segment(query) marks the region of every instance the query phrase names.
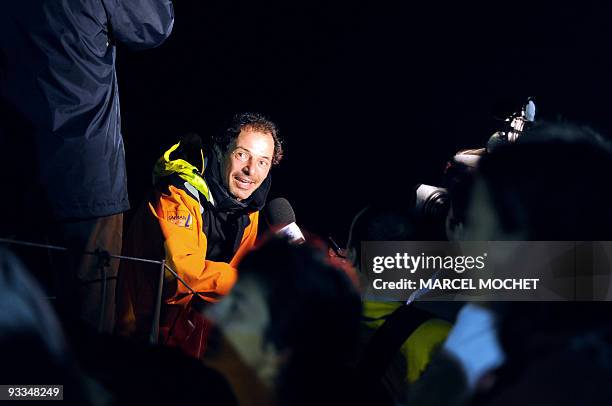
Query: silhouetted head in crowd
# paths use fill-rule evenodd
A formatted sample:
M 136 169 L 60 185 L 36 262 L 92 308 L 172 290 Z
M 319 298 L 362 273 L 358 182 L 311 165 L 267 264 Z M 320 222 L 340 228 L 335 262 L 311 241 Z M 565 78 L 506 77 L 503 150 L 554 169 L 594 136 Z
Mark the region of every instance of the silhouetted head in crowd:
M 480 160 L 467 215 L 466 238 L 473 240 L 531 240 L 538 241 L 609 240 L 612 233 L 612 208 L 609 204 L 612 194 L 607 178 L 612 170 L 612 157 L 608 145 L 601 136 L 589 128 L 568 124 L 542 122 L 524 133 L 516 143 L 498 147 Z M 541 398 L 543 393 L 565 393 L 569 375 L 579 388 L 582 373 L 577 379 L 566 371 L 577 371 L 592 362 L 592 370 L 602 375 L 605 366 L 598 361 L 610 364 L 608 344 L 604 344 L 610 335 L 610 312 L 605 303 L 521 302 L 504 303 L 496 302 L 491 305 L 497 316 L 498 332 L 507 360 L 501 375 L 508 388 L 516 388 L 516 383 L 530 373 L 539 379 L 538 383 L 523 391 L 517 399 L 535 398 L 536 393 L 530 394 L 529 390 L 538 391 L 537 396 Z M 564 380 L 557 380 L 554 375 L 545 375 L 556 372 L 563 374 Z M 572 399 L 567 399 L 569 404 L 580 404 Z M 557 369 L 559 365 L 565 365 L 566 370 Z M 606 353 L 609 358 L 604 360 L 601 355 Z
M 612 402 L 612 389 L 608 383 L 612 380 L 612 350 L 610 337 L 612 337 L 612 314 L 610 310 L 609 302 L 516 302 L 508 303 L 497 302 L 492 305 L 497 315 L 498 333 L 507 361 L 506 365 L 499 372 L 496 394 L 489 404 L 517 404 L 533 398 L 540 404 L 568 405 L 591 404 L 603 405 Z
M 607 145 L 599 135 L 589 128 L 566 124 L 550 124 L 544 123 L 535 127 L 523 135 L 517 143 L 499 148 L 481 159 L 479 165 L 479 176 L 475 183 L 468 215 L 469 239 L 477 240 L 609 240 L 612 233 L 612 190 L 609 185 L 609 175 L 612 171 L 612 156 Z
M 66 390 L 64 399 L 76 404 L 91 404 L 81 385 L 76 365 L 68 348 L 59 322 L 44 292 L 14 255 L 0 247 L 0 356 L 3 366 L 0 372 L 0 381 L 4 384 L 63 384 Z
M 408 206 L 406 207 L 395 207 L 390 205 L 378 204 L 374 204 L 365 207 L 354 216 L 350 229 L 347 245 L 347 256 L 357 270 L 360 268 L 361 255 L 361 243 L 365 241 L 408 241 L 418 239 L 418 231 L 415 219 Z
M 67 353 L 67 349 L 62 330 L 55 314 L 47 300 L 43 291 L 25 269 L 15 256 L 0 248 L 0 340 L 8 340 L 13 334 L 20 335 L 28 334 L 35 338 L 41 340 L 40 345 L 49 357 L 58 361 L 63 359 Z M 10 352 L 17 352 L 13 348 Z
M 359 297 L 350 280 L 344 273 L 325 262 L 324 253 L 304 245 L 291 245 L 283 240 L 272 239 L 256 250 L 248 254 L 239 265 L 240 274 L 238 281 L 228 296 L 210 309 L 207 314 L 240 355 L 244 362 L 253 368 L 262 381 L 276 390 L 283 401 L 292 404 L 297 400 L 310 395 L 303 392 L 315 392 L 335 379 L 333 375 L 347 360 L 356 343 L 361 306 Z

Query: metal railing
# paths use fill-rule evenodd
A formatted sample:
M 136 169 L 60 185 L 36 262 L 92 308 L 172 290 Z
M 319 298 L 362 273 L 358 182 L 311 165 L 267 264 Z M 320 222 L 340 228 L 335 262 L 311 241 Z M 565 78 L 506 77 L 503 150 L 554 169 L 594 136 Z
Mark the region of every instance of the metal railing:
M 160 271 L 158 285 L 156 291 L 156 298 L 151 329 L 149 340 L 152 344 L 158 343 L 163 288 L 164 274 L 166 270 L 170 273 L 194 295 L 200 296 L 195 290 L 168 265 L 165 260 L 154 260 L 136 257 L 120 255 L 115 255 L 103 250 L 88 251 L 84 250 L 77 253 L 84 255 L 95 256 L 103 263 L 105 267 L 108 266 L 108 260 L 113 259 L 155 264 L 160 266 Z M 70 252 L 75 251 L 65 247 L 4 238 L 0 238 L 0 244 L 6 244 L 15 245 L 59 251 Z M 107 283 L 107 276 L 104 272 L 103 281 L 102 301 L 98 329 L 101 330 L 102 325 L 104 318 Z

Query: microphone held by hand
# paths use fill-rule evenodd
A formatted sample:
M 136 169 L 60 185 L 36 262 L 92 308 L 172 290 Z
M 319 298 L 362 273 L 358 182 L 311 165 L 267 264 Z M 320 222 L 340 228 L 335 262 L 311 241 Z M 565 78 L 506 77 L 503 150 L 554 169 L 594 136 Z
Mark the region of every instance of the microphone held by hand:
M 297 226 L 296 221 L 295 214 L 290 203 L 284 198 L 274 198 L 266 205 L 264 213 L 266 221 L 274 233 L 282 238 L 288 239 L 291 243 L 298 244 L 305 242 L 305 239 L 299 227 Z

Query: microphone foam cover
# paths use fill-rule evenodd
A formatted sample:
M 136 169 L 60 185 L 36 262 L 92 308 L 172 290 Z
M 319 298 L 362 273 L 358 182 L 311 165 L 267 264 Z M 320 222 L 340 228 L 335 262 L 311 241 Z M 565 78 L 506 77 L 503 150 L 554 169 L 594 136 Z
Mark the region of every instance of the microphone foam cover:
M 290 203 L 286 199 L 281 197 L 282 198 L 275 198 L 268 202 L 264 209 L 265 219 L 271 227 L 283 227 L 289 224 L 296 222 L 295 214 Z

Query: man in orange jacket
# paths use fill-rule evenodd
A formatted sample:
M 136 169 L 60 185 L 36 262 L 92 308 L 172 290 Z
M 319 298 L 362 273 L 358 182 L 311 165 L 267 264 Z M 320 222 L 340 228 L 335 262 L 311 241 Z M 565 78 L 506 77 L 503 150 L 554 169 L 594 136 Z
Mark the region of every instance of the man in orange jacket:
M 212 148 L 204 154 L 199 136 L 192 134 L 185 136 L 159 159 L 153 171 L 154 189 L 146 204 L 136 213 L 125 242 L 124 254 L 147 258 L 165 258 L 167 263 L 189 287 L 178 281 L 174 275 L 166 272 L 160 328 L 160 337 L 166 344 L 178 346 L 191 355 L 199 357 L 205 349 L 208 326 L 191 308 L 194 301 L 214 302 L 229 292 L 237 279 L 236 264 L 256 242 L 259 212 L 264 206 L 271 182 L 269 170 L 282 159 L 282 148 L 276 125 L 260 114 L 244 113 L 235 116 L 233 122 L 225 132 L 215 138 Z M 121 266 L 119 281 L 117 330 L 120 334 L 143 339 L 148 336 L 152 326 L 158 271 L 153 267 L 126 261 Z

